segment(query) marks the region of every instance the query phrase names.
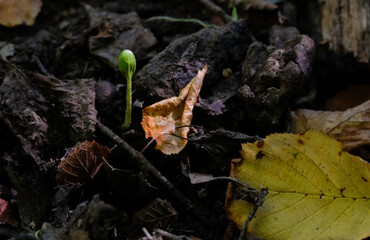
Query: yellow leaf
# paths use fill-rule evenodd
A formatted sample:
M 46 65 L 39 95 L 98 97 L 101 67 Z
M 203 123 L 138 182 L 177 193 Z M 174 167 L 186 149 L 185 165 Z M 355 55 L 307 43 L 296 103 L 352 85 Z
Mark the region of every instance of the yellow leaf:
M 346 150 L 350 150 L 363 145 L 370 145 L 370 100 L 369 100 L 360 105 L 342 112 L 340 111 L 317 111 L 305 109 L 301 109 L 292 113 L 294 124 L 294 132 L 296 133 L 303 132 L 309 129 L 314 129 L 325 133 L 330 136 L 331 136 L 345 144 Z
M 242 159 L 232 165 L 231 175 L 257 189 L 261 187 L 266 187 L 270 190 L 262 206 L 258 210 L 256 216 L 249 225 L 248 231 L 255 236 L 267 239 L 363 239 L 370 235 L 370 164 L 358 157 L 342 151 L 342 144 L 334 139 L 320 132 L 314 130 L 310 130 L 303 134 L 275 134 L 268 136 L 265 140 L 251 144 L 243 144 L 241 152 Z M 236 199 L 228 199 L 226 208 L 229 218 L 234 221 L 240 229 L 254 206 L 250 202 Z
M 167 154 L 177 154 L 186 146 L 187 142 L 186 138 L 189 131 L 189 127 L 181 127 L 184 126 L 190 126 L 193 115 L 192 110 L 197 101 L 198 96 L 202 86 L 203 80 L 207 70 L 207 65 L 205 65 L 203 69 L 192 79 L 184 89 L 182 89 L 178 97 L 174 97 L 163 100 L 145 108 L 142 113 L 143 117 L 141 123 L 147 138 L 151 137 L 157 140 L 156 148 Z
M 33 25 L 35 19 L 40 11 L 42 4 L 42 0 L 0 0 L 0 24 L 9 27 L 13 27 L 24 23 L 27 25 Z

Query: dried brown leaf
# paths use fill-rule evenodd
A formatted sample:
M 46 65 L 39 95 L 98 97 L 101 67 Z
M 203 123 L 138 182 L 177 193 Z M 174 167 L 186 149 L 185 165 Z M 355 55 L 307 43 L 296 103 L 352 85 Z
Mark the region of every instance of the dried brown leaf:
M 305 109 L 300 109 L 296 112 L 292 112 L 294 128 L 294 133 L 303 132 L 309 129 L 314 129 L 325 133 L 330 136 L 331 136 L 345 144 L 346 151 L 347 150 L 353 149 L 361 146 L 370 144 L 370 99 L 360 105 L 345 111 L 317 111 Z
M 172 207 L 171 203 L 166 200 L 164 200 L 157 198 L 147 206 L 145 208 L 141 209 L 135 213 L 134 213 L 132 221 L 132 226 L 140 226 L 140 227 L 144 226 L 150 229 L 157 228 L 162 228 L 167 226 L 169 222 L 177 213 Z
M 9 27 L 13 27 L 24 23 L 27 25 L 33 25 L 36 18 L 41 9 L 42 4 L 42 0 L 4 0 L 0 2 L 0 24 Z
M 184 89 L 182 89 L 178 97 L 169 98 L 156 103 L 143 109 L 143 118 L 141 123 L 146 135 L 146 138 L 153 137 L 157 142 L 156 148 L 167 154 L 177 154 L 186 146 L 187 142 L 186 138 L 189 131 L 189 127 L 181 127 L 184 126 L 190 126 L 193 115 L 192 111 L 197 101 L 198 96 L 202 86 L 203 80 L 207 70 L 207 65 L 205 65 L 203 69 L 192 79 Z
M 111 151 L 106 147 L 100 145 L 94 141 L 85 141 L 78 143 L 73 147 L 69 156 L 62 160 L 58 167 L 56 179 L 58 184 L 61 185 L 67 184 L 74 185 L 80 185 L 95 177 L 103 163 L 103 158 L 105 159 Z
M 12 226 L 17 227 L 19 224 L 19 222 L 15 216 L 8 201 L 4 200 L 0 198 L 0 222 L 4 222 L 9 224 Z

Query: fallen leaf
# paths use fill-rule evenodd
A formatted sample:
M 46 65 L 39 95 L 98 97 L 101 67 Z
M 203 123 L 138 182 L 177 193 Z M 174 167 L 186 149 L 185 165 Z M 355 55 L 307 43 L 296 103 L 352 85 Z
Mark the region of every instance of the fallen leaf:
M 320 132 L 314 130 L 310 130 L 303 134 L 273 134 L 258 142 L 243 144 L 241 152 L 241 160 L 232 164 L 231 175 L 256 189 L 267 187 L 269 192 L 264 203 L 258 210 L 255 217 L 249 225 L 248 230 L 252 235 L 265 239 L 363 239 L 370 235 L 370 164 L 358 157 L 342 151 L 343 145 L 334 139 Z M 241 229 L 253 207 L 252 203 L 239 199 L 227 199 L 226 206 L 228 217 Z
M 166 200 L 163 200 L 158 198 L 154 200 L 147 206 L 133 214 L 131 230 L 140 229 L 144 226 L 149 229 L 159 228 L 163 228 L 167 226 L 170 220 L 174 218 L 178 214 L 172 207 L 171 203 Z
M 108 148 L 100 145 L 94 141 L 84 141 L 76 144 L 72 149 L 70 153 L 66 158 L 62 160 L 57 169 L 57 173 L 56 178 L 58 185 L 70 184 L 71 185 L 79 185 L 83 184 L 89 180 L 94 178 L 99 170 L 103 163 L 103 158 L 106 158 L 110 152 Z
M 350 150 L 361 146 L 370 144 L 370 99 L 360 105 L 342 112 L 343 111 L 317 111 L 305 109 L 301 109 L 295 112 L 292 112 L 294 129 L 295 133 L 303 132 L 309 129 L 314 129 L 325 133 L 344 143 L 346 150 Z
M 15 215 L 8 201 L 5 200 L 0 198 L 0 223 L 1 223 L 5 222 L 14 227 L 18 227 L 19 223 L 19 222 L 15 216 Z
M 0 24 L 8 27 L 12 27 L 17 26 L 24 23 L 27 25 L 33 25 L 36 18 L 41 9 L 42 4 L 42 0 L 4 0 L 0 2 Z
M 207 70 L 207 65 L 205 65 L 203 69 L 192 79 L 184 89 L 182 89 L 178 97 L 169 98 L 156 103 L 143 109 L 143 117 L 141 123 L 147 138 L 151 137 L 157 141 L 156 148 L 160 150 L 165 154 L 177 154 L 186 146 L 187 142 L 186 138 L 190 128 L 185 126 L 190 126 L 193 115 L 192 110 L 197 101 L 198 96 L 202 86 L 203 80 Z

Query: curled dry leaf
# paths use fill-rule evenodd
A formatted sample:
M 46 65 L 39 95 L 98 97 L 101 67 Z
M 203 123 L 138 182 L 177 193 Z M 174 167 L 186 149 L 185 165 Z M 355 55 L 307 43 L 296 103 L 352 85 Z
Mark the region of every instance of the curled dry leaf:
M 325 133 L 330 136 L 331 136 L 345 144 L 346 150 L 350 150 L 365 145 L 370 145 L 370 99 L 360 105 L 342 112 L 343 111 L 317 111 L 305 109 L 300 109 L 296 112 L 292 112 L 294 128 L 295 133 L 303 132 L 309 129 L 314 129 Z
M 187 142 L 186 138 L 189 131 L 189 127 L 182 127 L 185 126 L 190 126 L 193 115 L 192 110 L 197 101 L 198 96 L 202 86 L 203 80 L 207 70 L 207 65 L 205 65 L 203 69 L 192 79 L 184 89 L 182 89 L 178 97 L 169 98 L 156 103 L 143 109 L 143 118 L 141 123 L 147 138 L 151 137 L 157 141 L 156 148 L 167 154 L 177 154 L 186 146 Z
M 24 23 L 27 25 L 33 25 L 36 18 L 41 9 L 42 4 L 42 0 L 4 0 L 0 2 L 0 24 L 9 27 L 13 27 Z
M 56 179 L 58 184 L 61 185 L 67 184 L 74 185 L 79 185 L 83 184 L 94 177 L 96 175 L 103 163 L 103 158 L 105 159 L 111 151 L 106 147 L 100 145 L 94 141 L 84 141 L 76 144 L 72 149 L 68 157 L 62 160 L 57 169 L 57 174 Z

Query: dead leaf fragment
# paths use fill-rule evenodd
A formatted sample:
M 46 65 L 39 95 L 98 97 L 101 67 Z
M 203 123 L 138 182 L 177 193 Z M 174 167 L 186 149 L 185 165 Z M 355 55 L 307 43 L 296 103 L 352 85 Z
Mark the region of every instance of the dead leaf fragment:
M 178 214 L 173 208 L 170 202 L 166 200 L 164 200 L 157 198 L 148 205 L 142 209 L 133 214 L 132 225 L 131 227 L 139 227 L 139 229 L 144 226 L 150 229 L 159 228 L 163 228 L 167 226 L 171 219 L 172 219 Z
M 360 105 L 342 112 L 343 111 L 317 111 L 305 109 L 300 109 L 296 112 L 292 112 L 294 129 L 295 133 L 303 132 L 309 129 L 314 129 L 325 133 L 330 136 L 331 136 L 345 144 L 346 150 L 350 150 L 365 145 L 370 145 L 370 99 Z
M 267 137 L 262 141 L 242 145 L 241 156 L 241 161 L 232 165 L 231 175 L 256 189 L 261 187 L 268 188 L 268 193 L 263 204 L 258 210 L 255 217 L 249 225 L 248 230 L 252 235 L 265 239 L 363 239 L 370 235 L 370 164 L 360 158 L 342 150 L 343 145 L 334 139 L 320 132 L 314 130 L 310 130 L 303 134 L 273 134 Z M 239 199 L 227 199 L 226 209 L 229 217 L 240 229 L 254 207 L 252 203 Z
M 186 146 L 187 142 L 186 138 L 189 131 L 189 127 L 182 127 L 185 126 L 190 126 L 193 115 L 192 111 L 197 101 L 198 96 L 202 86 L 203 80 L 207 70 L 207 65 L 205 65 L 203 69 L 192 79 L 184 89 L 182 89 L 178 97 L 169 98 L 156 103 L 143 109 L 143 117 L 141 123 L 147 138 L 151 137 L 157 141 L 156 148 L 160 150 L 165 154 L 177 154 Z
M 0 24 L 8 27 L 12 27 L 20 25 L 24 23 L 29 26 L 34 24 L 35 19 L 40 11 L 41 10 L 42 2 L 41 0 L 2 0 L 0 3 Z
M 19 222 L 15 216 L 8 201 L 5 200 L 0 198 L 0 223 L 7 223 L 14 227 L 18 227 L 19 223 Z
M 67 184 L 74 185 L 80 185 L 95 177 L 103 163 L 103 158 L 105 159 L 109 155 L 110 151 L 107 147 L 100 145 L 94 141 L 85 141 L 78 143 L 73 147 L 69 156 L 62 160 L 57 169 L 57 174 L 56 179 L 58 184 L 61 185 Z

